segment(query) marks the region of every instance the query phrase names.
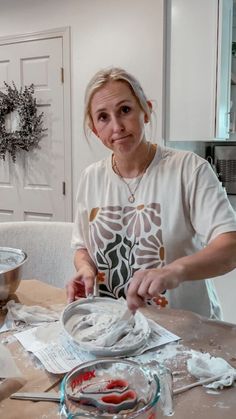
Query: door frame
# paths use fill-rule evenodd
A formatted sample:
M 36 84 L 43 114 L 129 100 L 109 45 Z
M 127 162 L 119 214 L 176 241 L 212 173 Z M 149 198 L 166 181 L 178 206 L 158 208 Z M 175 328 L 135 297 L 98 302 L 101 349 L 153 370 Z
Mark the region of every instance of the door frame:
M 64 126 L 64 138 L 65 178 L 64 180 L 66 185 L 65 214 L 65 221 L 69 222 L 72 221 L 72 128 L 71 105 L 71 32 L 70 27 L 62 27 L 53 29 L 36 32 L 0 37 L 0 46 L 5 45 L 31 41 L 55 38 L 62 38 L 63 74 L 63 93 L 64 99 L 63 104 Z

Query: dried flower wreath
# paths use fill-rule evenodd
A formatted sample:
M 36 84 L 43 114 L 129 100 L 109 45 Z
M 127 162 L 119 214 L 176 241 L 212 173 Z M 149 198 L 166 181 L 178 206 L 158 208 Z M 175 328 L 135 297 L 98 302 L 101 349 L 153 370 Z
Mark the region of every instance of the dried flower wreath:
M 37 109 L 36 100 L 33 96 L 34 92 L 34 85 L 32 84 L 28 87 L 17 89 L 13 81 L 13 87 L 4 82 L 6 89 L 6 93 L 0 92 L 0 158 L 4 160 L 8 151 L 11 156 L 14 163 L 16 160 L 16 155 L 19 150 L 23 150 L 28 151 L 35 147 L 37 147 L 44 131 L 42 117 L 43 119 L 43 113 L 37 115 Z M 17 111 L 19 115 L 19 120 L 18 129 L 12 132 L 8 132 L 6 129 L 6 116 L 15 111 Z

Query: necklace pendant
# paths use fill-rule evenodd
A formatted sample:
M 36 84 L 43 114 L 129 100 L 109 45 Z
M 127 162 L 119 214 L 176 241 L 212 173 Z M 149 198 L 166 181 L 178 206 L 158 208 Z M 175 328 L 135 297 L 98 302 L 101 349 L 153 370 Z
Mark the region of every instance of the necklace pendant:
M 128 199 L 128 200 L 130 203 L 134 203 L 135 201 L 135 196 L 132 194 L 131 194 Z

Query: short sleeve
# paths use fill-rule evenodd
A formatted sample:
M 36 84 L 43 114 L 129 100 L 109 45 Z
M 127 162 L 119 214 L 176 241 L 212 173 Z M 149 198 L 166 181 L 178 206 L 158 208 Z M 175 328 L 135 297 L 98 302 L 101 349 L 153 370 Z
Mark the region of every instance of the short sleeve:
M 208 162 L 202 162 L 194 171 L 188 184 L 188 188 L 191 222 L 194 229 L 199 236 L 202 242 L 206 244 L 220 234 L 232 231 L 236 231 L 236 215 L 229 201 L 225 190 L 222 186 Z

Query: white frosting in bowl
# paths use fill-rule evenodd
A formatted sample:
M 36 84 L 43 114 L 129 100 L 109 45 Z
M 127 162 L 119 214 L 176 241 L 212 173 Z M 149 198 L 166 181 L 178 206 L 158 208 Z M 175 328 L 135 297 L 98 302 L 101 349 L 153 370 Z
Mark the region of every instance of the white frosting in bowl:
M 62 322 L 64 329 L 71 339 L 83 349 L 99 356 L 120 356 L 130 354 L 144 345 L 150 333 L 150 329 L 147 319 L 138 311 L 134 315 L 130 312 L 124 299 L 115 300 L 108 298 L 100 298 L 98 297 L 92 300 L 81 299 L 72 303 L 66 307 L 62 315 Z

